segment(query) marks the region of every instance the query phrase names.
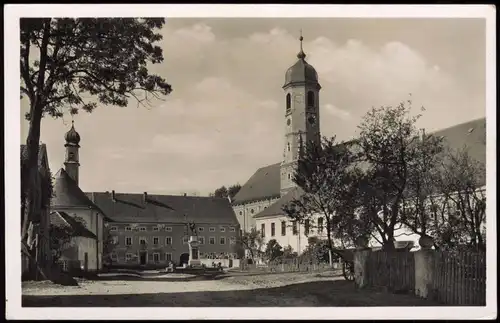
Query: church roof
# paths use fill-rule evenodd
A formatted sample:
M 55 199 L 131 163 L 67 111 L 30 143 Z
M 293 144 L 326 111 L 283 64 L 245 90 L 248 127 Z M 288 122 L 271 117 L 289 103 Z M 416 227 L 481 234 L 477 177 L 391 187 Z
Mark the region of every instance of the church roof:
M 94 239 L 97 239 L 96 235 L 86 228 L 84 224 L 76 220 L 71 216 L 64 212 L 59 211 L 55 211 L 50 213 L 50 223 L 57 226 L 70 228 L 72 232 L 72 236 L 77 237 L 86 237 Z
M 433 132 L 432 135 L 444 138 L 444 143 L 445 147 L 455 150 L 467 147 L 470 157 L 484 164 L 486 161 L 486 118 L 481 118 Z M 255 173 L 241 189 L 237 196 L 235 196 L 235 205 L 260 199 L 269 199 L 280 196 L 280 163 L 261 168 Z M 259 218 L 274 215 L 282 215 L 281 207 L 293 199 L 294 194 L 298 193 L 292 190 L 263 211 L 256 214 L 253 218 Z M 480 183 L 481 185 L 485 185 L 485 176 Z M 276 180 L 275 185 L 269 185 L 272 180 Z M 241 192 L 242 196 L 238 196 Z M 355 143 L 355 140 L 350 141 Z
M 242 187 L 233 199 L 233 204 L 237 205 L 254 201 L 280 197 L 280 167 L 281 163 L 277 163 L 275 164 L 269 165 L 258 169 Z
M 214 224 L 221 224 L 238 225 L 238 221 L 229 201 L 224 198 L 169 195 L 147 195 L 147 203 L 144 202 L 144 194 L 126 193 L 115 193 L 115 201 L 113 201 L 111 192 L 93 192 L 86 194 L 92 198 L 95 204 L 104 211 L 104 213 L 114 221 L 128 223 L 153 223 L 157 222 L 168 223 L 182 223 L 194 221 L 195 223 Z
M 295 199 L 297 199 L 301 196 L 302 192 L 303 191 L 299 188 L 297 187 L 292 189 L 286 194 L 281 198 L 270 206 L 262 211 L 253 216 L 255 217 L 253 218 L 262 218 L 266 217 L 279 215 L 283 215 L 282 207 L 289 203 L 290 202 Z
M 105 215 L 100 208 L 95 205 L 79 187 L 76 183 L 62 167 L 55 175 L 54 190 L 54 196 L 51 201 L 52 209 L 63 208 L 83 208 L 94 209 L 99 211 Z

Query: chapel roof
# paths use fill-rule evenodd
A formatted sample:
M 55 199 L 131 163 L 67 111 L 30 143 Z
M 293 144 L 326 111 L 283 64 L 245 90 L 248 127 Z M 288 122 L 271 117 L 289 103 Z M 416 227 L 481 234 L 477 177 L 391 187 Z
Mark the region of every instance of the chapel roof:
M 233 204 L 235 205 L 252 202 L 252 201 L 263 200 L 280 197 L 280 167 L 281 163 L 274 164 L 262 167 L 257 170 L 241 188 L 237 194 L 233 197 Z
M 86 228 L 84 224 L 78 221 L 71 216 L 65 212 L 59 211 L 54 211 L 50 213 L 50 223 L 57 226 L 69 228 L 71 229 L 71 236 L 76 237 L 85 237 L 95 239 L 98 237 L 92 232 Z

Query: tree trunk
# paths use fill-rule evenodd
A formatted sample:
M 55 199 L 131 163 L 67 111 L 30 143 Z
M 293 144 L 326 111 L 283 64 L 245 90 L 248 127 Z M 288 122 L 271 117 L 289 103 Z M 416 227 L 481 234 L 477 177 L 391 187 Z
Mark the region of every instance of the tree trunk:
M 25 189 L 25 198 L 22 217 L 21 238 L 21 242 L 25 244 L 28 248 L 30 256 L 30 262 L 34 262 L 30 266 L 30 276 L 35 276 L 35 272 L 39 269 L 39 265 L 35 259 L 32 248 L 27 243 L 28 240 L 32 241 L 36 232 L 28 231 L 30 223 L 40 223 L 41 207 L 41 192 L 38 163 L 40 132 L 40 127 L 42 116 L 43 107 L 37 103 L 31 105 L 30 114 L 30 123 L 28 137 L 26 143 L 26 150 L 27 158 L 24 170 L 26 173 L 23 178 L 24 182 L 23 185 Z

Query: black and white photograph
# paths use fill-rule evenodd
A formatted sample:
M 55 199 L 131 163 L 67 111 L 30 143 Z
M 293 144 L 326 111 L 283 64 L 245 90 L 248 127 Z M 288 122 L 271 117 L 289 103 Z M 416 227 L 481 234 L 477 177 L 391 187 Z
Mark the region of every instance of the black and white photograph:
M 5 6 L 5 90 L 6 318 L 129 319 L 277 319 L 400 318 L 411 319 L 496 318 L 496 83 L 495 7 L 486 5 L 362 5 L 43 5 L 28 4 Z

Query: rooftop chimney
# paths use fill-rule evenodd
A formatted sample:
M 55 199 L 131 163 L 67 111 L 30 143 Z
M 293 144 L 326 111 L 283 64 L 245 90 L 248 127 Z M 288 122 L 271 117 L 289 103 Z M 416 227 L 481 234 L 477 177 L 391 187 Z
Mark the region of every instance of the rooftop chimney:
M 183 196 L 186 197 L 187 195 L 187 193 L 184 193 Z
M 113 189 L 111 192 L 111 197 L 113 202 L 116 202 L 115 192 Z
M 147 200 L 148 196 L 147 192 L 144 192 L 143 195 L 143 202 L 145 206 L 147 204 Z

